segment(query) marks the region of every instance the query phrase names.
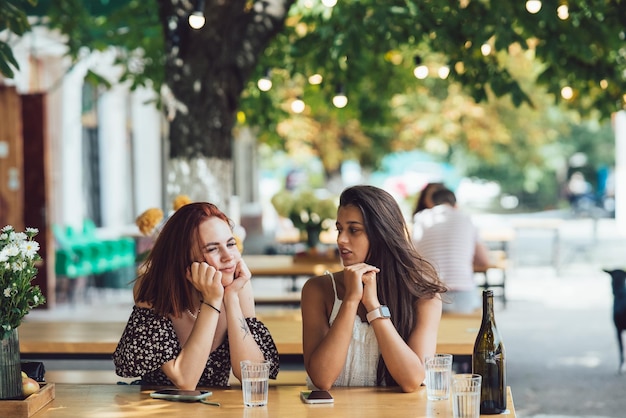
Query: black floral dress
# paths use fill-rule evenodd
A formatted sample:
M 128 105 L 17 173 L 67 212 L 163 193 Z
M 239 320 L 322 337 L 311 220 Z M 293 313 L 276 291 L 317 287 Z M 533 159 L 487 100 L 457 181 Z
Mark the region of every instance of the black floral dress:
M 134 306 L 124 331 L 113 355 L 113 359 L 117 375 L 124 377 L 141 377 L 141 383 L 148 385 L 174 385 L 160 368 L 163 364 L 176 358 L 182 350 L 173 326 L 171 319 L 158 315 L 150 309 Z M 228 386 L 231 368 L 228 335 L 223 343 L 211 353 L 199 381 L 198 386 Z M 247 324 L 254 339 L 259 346 L 266 360 L 271 361 L 270 378 L 275 379 L 279 370 L 279 356 L 274 342 L 269 331 L 262 322 L 255 318 L 246 318 Z

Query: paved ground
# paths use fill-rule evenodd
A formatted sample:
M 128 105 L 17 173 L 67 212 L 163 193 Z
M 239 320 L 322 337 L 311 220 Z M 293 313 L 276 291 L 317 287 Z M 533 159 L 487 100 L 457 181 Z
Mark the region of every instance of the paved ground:
M 513 263 L 509 271 L 507 283 L 508 304 L 506 309 L 496 302 L 496 319 L 506 346 L 508 384 L 512 387 L 518 418 L 626 418 L 626 375 L 617 376 L 618 354 L 615 332 L 611 320 L 612 298 L 609 276 L 600 270 L 604 267 L 626 267 L 626 238 L 618 234 L 614 220 L 602 219 L 595 223 L 584 220 L 566 220 L 560 227 L 560 267 L 557 271 L 551 264 L 553 237 L 549 231 L 520 230 L 511 248 Z M 61 306 L 54 312 L 32 312 L 32 320 L 55 317 L 66 319 L 75 318 L 85 320 L 126 320 L 130 307 L 130 292 L 113 290 L 108 292 L 99 292 L 88 305 L 71 308 Z M 275 280 L 258 284 L 255 291 L 278 292 L 285 286 Z M 482 217 L 478 221 L 493 225 L 503 221 L 502 217 Z M 544 215 L 558 217 L 560 213 Z
M 561 227 L 561 263 L 558 276 L 554 268 L 547 266 L 550 260 L 549 239 L 527 233 L 516 240 L 515 257 L 517 264 L 511 270 L 508 282 L 510 301 L 505 310 L 500 306 L 496 313 L 498 326 L 502 334 L 507 352 L 508 383 L 512 388 L 519 418 L 603 417 L 618 418 L 626 417 L 626 375 L 618 376 L 618 352 L 616 336 L 612 322 L 612 295 L 609 275 L 600 270 L 605 267 L 626 267 L 626 239 L 617 234 L 614 221 L 602 219 L 594 227 L 591 220 L 568 220 Z

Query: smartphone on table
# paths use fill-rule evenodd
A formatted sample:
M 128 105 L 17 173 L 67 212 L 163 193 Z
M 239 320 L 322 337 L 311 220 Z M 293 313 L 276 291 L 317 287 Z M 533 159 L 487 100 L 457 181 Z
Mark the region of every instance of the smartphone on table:
M 311 391 L 302 391 L 300 396 L 303 402 L 309 404 L 316 404 L 333 403 L 334 399 L 331 394 L 327 391 L 319 390 L 313 390 Z
M 170 389 L 165 389 L 159 390 L 150 393 L 150 397 L 157 399 L 162 399 L 174 401 L 190 402 L 194 402 L 199 401 L 208 397 L 212 395 L 212 391 L 192 390 Z

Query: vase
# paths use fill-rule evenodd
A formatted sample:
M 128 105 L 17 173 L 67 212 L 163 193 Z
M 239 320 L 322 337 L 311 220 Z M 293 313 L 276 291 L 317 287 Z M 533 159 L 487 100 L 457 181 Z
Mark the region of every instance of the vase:
M 312 250 L 316 248 L 320 241 L 321 226 L 308 226 L 306 227 L 307 235 L 307 246 L 309 250 Z
M 20 353 L 19 346 L 18 331 L 14 328 L 0 340 L 0 400 L 19 399 L 23 399 Z

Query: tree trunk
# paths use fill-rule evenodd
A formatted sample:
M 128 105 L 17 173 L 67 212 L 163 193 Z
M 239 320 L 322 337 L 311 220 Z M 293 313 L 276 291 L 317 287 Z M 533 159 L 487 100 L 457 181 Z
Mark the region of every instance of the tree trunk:
M 258 2 L 247 9 L 249 2 L 244 0 L 207 0 L 204 12 L 207 21 L 202 29 L 195 30 L 190 27 L 187 20 L 194 2 L 179 0 L 160 0 L 159 13 L 164 30 L 167 55 L 166 62 L 164 106 L 170 122 L 169 131 L 169 157 L 167 181 L 167 195 L 170 199 L 179 194 L 187 194 L 194 200 L 208 200 L 227 211 L 228 200 L 233 192 L 232 133 L 236 118 L 240 96 L 268 42 L 281 30 L 289 8 L 294 0 L 266 0 Z

